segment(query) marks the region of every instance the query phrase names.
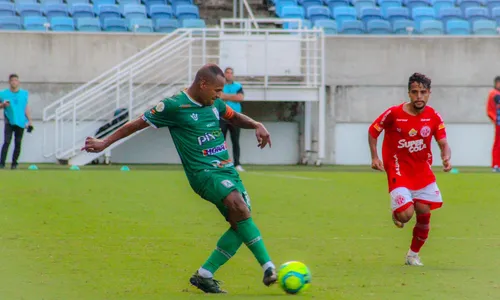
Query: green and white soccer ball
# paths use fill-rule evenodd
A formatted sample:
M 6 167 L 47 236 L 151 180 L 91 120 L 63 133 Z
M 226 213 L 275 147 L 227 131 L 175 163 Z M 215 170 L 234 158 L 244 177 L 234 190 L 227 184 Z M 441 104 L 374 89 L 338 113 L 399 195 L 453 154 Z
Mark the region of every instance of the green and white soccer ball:
M 295 294 L 300 293 L 306 291 L 310 287 L 311 279 L 311 273 L 309 269 L 306 265 L 301 262 L 295 261 L 292 261 L 282 264 L 278 271 L 278 280 L 279 284 L 284 291 L 289 294 Z

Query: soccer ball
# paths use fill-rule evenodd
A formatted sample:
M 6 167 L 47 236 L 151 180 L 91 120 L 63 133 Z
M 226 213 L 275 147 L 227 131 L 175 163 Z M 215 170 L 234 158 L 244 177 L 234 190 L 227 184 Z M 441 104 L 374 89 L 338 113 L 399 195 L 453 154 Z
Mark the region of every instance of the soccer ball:
M 311 279 L 311 275 L 310 271 L 306 265 L 301 262 L 295 261 L 290 261 L 280 266 L 278 273 L 278 280 L 279 284 L 284 291 L 289 294 L 296 294 L 304 291 L 308 289 L 310 285 Z

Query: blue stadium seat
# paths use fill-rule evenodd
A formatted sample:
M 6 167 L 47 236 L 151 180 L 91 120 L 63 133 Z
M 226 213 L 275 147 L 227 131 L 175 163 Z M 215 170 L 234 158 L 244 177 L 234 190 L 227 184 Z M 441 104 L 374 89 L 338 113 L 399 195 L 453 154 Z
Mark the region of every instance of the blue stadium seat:
M 361 11 L 360 19 L 366 24 L 368 22 L 372 20 L 381 20 L 383 19 L 382 14 L 379 8 L 376 8 L 364 7 Z
M 347 0 L 324 0 L 325 4 L 329 7 L 330 11 L 332 12 L 335 7 L 344 7 L 349 6 L 349 1 Z
M 68 17 L 69 15 L 68 8 L 66 4 L 48 3 L 50 4 L 45 4 L 43 7 L 44 15 L 50 20 L 54 17 Z
M 193 0 L 170 0 L 170 2 L 173 6 L 182 5 L 192 5 L 194 4 Z
M 159 4 L 155 4 L 150 6 L 148 11 L 148 15 L 151 19 L 164 18 L 172 18 L 173 14 L 172 7 L 167 5 Z
M 435 12 L 433 8 L 429 7 L 418 7 L 413 9 L 412 13 L 412 17 L 415 22 L 420 22 L 424 20 L 435 20 L 436 18 Z
M 286 6 L 298 6 L 297 4 L 297 0 L 278 0 L 275 6 L 275 12 L 277 16 L 281 17 L 282 15 L 282 9 Z
M 455 1 L 453 0 L 433 0 L 432 5 L 433 9 L 434 7 L 435 15 L 438 16 L 439 16 L 439 11 L 440 13 L 441 8 L 451 8 L 455 7 Z
M 70 7 L 74 4 L 90 4 L 89 0 L 66 0 L 66 2 Z
M 325 35 L 333 35 L 337 34 L 337 23 L 335 22 L 336 21 L 323 19 L 324 20 L 318 20 L 314 23 L 314 27 L 321 28 L 323 28 Z
M 500 25 L 500 7 L 497 7 L 493 8 L 493 9 L 491 13 L 492 19 L 496 21 L 498 25 L 499 23 Z
M 111 18 L 121 18 L 121 14 L 117 5 L 106 4 L 102 4 L 97 8 L 96 13 L 99 17 L 102 23 L 104 19 Z
M 116 5 L 116 1 L 114 0 L 92 0 L 94 7 L 94 11 L 97 11 L 100 5 Z
M 63 0 L 40 0 L 40 3 L 44 5 L 53 4 L 62 4 L 64 3 Z
M 202 19 L 185 19 L 181 21 L 181 27 L 186 28 L 206 28 L 206 25 L 204 20 Z
M 119 7 L 123 7 L 124 5 L 131 4 L 139 5 L 141 4 L 141 0 L 117 0 L 117 2 L 119 6 Z
M 479 20 L 472 23 L 472 31 L 474 35 L 498 35 L 497 26 L 496 22 L 491 20 Z
M 101 19 L 102 25 L 103 30 L 109 32 L 127 32 L 128 28 L 127 23 L 125 19 L 117 18 L 104 18 L 106 19 Z
M 365 30 L 364 29 L 364 25 L 361 21 L 357 20 L 345 20 L 340 23 L 340 27 L 339 32 L 341 34 L 363 34 Z
M 168 5 L 168 4 L 167 0 L 143 0 L 144 3 L 148 8 L 153 5 Z
M 430 3 L 428 1 L 424 0 L 407 0 L 405 4 L 406 6 L 409 10 L 413 10 L 414 8 L 421 7 L 429 7 L 430 5 Z
M 398 20 L 409 20 L 410 18 L 408 9 L 404 7 L 390 7 L 392 8 L 388 8 L 387 11 L 386 19 L 393 23 Z
M 383 16 L 386 17 L 387 15 L 387 9 L 391 7 L 402 7 L 402 1 L 400 0 L 378 0 L 378 4 L 381 10 Z
M 298 0 L 298 3 L 303 6 L 303 7 L 307 9 L 307 7 L 312 6 L 319 6 L 323 5 L 322 0 Z
M 471 32 L 470 26 L 469 22 L 468 22 L 464 20 L 451 20 L 446 23 L 446 33 L 449 35 L 469 35 Z
M 282 10 L 282 18 L 291 19 L 304 19 L 305 17 L 304 9 L 302 7 L 298 6 L 284 6 Z
M 479 0 L 457 0 L 458 7 L 459 6 L 462 10 L 464 13 L 466 9 L 470 7 L 480 7 L 483 5 L 483 1 Z
M 177 19 L 181 20 L 186 19 L 195 19 L 199 18 L 199 10 L 197 6 L 193 5 L 186 5 L 182 4 L 184 5 L 179 5 L 174 7 L 174 13 L 177 18 Z
M 356 0 L 354 4 L 354 6 L 356 10 L 358 16 L 361 15 L 361 11 L 365 8 L 376 8 L 376 4 L 375 0 Z
M 283 25 L 283 29 L 298 29 L 299 25 L 298 22 L 285 22 Z M 302 22 L 302 26 L 303 30 L 305 28 L 309 29 L 313 27 L 311 22 L 309 20 L 303 19 Z
M 128 22 L 129 27 L 129 31 L 136 32 L 154 32 L 153 27 L 153 23 L 151 19 L 141 18 L 136 18 L 132 19 L 129 19 L 129 24 Z
M 1 16 L 0 19 L 0 30 L 20 30 L 22 29 L 21 22 L 21 18 L 17 16 Z
M 69 11 L 71 16 L 76 19 L 81 18 L 94 18 L 95 14 L 92 5 L 83 3 L 76 3 L 71 5 Z
M 40 3 L 36 0 L 15 0 L 16 6 L 17 4 L 32 3 Z M 4 0 L 0 1 L 1 2 L 5 2 L 10 3 L 10 1 L 8 0 Z
M 91 18 L 83 17 L 75 20 L 76 29 L 79 31 L 88 32 L 99 32 L 101 31 L 101 27 L 100 22 L 98 18 Z
M 357 20 L 357 16 L 356 9 L 352 7 L 337 7 L 334 11 L 334 19 L 337 21 L 337 25 L 339 29 L 340 27 L 340 23 L 344 21 L 353 20 Z
M 54 31 L 73 31 L 75 30 L 74 23 L 73 19 L 69 17 L 61 17 L 57 16 L 55 17 L 49 18 L 51 25 L 51 30 Z
M 10 3 L 0 2 L 0 16 L 15 16 L 16 14 L 16 12 L 15 7 L 13 3 Z
M 23 22 L 23 26 L 25 30 L 34 31 L 47 31 L 48 29 L 49 28 L 44 25 L 49 23 L 46 17 L 40 16 L 27 16 L 29 17 L 24 17 Z
M 416 30 L 415 29 L 415 25 L 414 21 L 408 20 L 397 20 L 393 22 L 393 30 L 394 34 L 401 35 L 405 35 L 409 34 L 411 30 L 408 29 Z
M 422 34 L 423 35 L 443 35 L 444 33 L 444 26 L 442 21 L 436 20 L 425 20 L 417 24 L 418 33 Z
M 306 18 L 308 19 L 313 23 L 318 20 L 327 19 L 331 18 L 330 17 L 330 12 L 327 6 L 309 6 L 306 11 Z
M 179 26 L 178 21 L 175 19 L 156 19 L 154 22 L 154 26 L 155 32 L 159 32 L 168 33 L 175 31 Z
M 499 7 L 500 7 L 500 0 L 488 0 L 486 3 L 486 5 L 488 8 L 490 12 L 491 13 L 494 8 Z
M 366 22 L 366 30 L 368 34 L 387 35 L 392 34 L 392 30 L 391 25 L 388 21 L 379 19 L 373 19 Z
M 454 7 L 453 7 L 451 8 L 442 8 L 439 12 L 439 18 L 445 23 L 451 20 L 463 20 L 462 10 L 461 12 L 460 8 Z
M 17 4 L 17 12 L 20 17 L 24 18 L 30 16 L 43 16 L 42 12 L 41 5 L 37 3 L 19 3 L 21 4 Z
M 122 11 L 121 11 L 123 16 L 128 19 L 141 18 L 147 18 L 146 9 L 147 8 L 143 5 L 137 4 L 126 4 L 122 6 Z
M 480 20 L 488 20 L 490 19 L 488 9 L 484 7 L 467 7 L 465 10 L 465 16 L 468 21 L 473 22 Z

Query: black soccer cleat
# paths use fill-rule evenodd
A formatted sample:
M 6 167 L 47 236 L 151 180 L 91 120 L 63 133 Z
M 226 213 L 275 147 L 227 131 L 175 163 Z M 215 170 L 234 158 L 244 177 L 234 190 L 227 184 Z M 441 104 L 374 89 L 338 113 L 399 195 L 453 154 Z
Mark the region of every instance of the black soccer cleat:
M 275 268 L 272 267 L 268 267 L 264 273 L 263 283 L 267 286 L 269 286 L 277 282 L 277 274 Z
M 205 278 L 200 276 L 198 272 L 196 272 L 190 279 L 190 284 L 194 286 L 206 293 L 228 293 L 220 288 L 220 284 L 221 282 L 212 278 Z

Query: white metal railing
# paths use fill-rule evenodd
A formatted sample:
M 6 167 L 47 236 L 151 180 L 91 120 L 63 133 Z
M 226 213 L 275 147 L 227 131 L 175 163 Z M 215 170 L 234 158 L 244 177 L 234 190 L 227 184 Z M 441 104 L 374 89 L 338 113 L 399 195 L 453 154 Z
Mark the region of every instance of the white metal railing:
M 263 52 L 263 57 L 259 57 L 265 68 L 254 72 L 247 72 L 247 76 L 240 81 L 244 84 L 266 87 L 279 86 L 292 86 L 310 88 L 318 88 L 324 85 L 324 78 L 323 34 L 321 30 L 300 29 L 284 31 L 280 29 L 258 29 L 245 27 L 244 29 L 225 28 L 207 29 L 179 29 L 156 42 L 113 68 L 61 98 L 45 108 L 43 114 L 43 121 L 53 124 L 53 134 L 44 133 L 44 156 L 54 156 L 59 159 L 67 159 L 79 153 L 86 137 L 95 133 L 99 127 L 113 119 L 113 112 L 119 108 L 126 108 L 121 114 L 127 114 L 131 118 L 135 118 L 161 100 L 188 86 L 199 68 L 209 62 L 220 64 L 228 60 L 223 53 L 227 46 L 237 44 L 243 47 L 250 41 Z M 296 69 L 294 74 L 277 74 L 267 68 L 266 62 L 273 59 L 271 45 L 273 41 L 279 43 L 296 43 L 299 48 L 299 57 L 287 67 Z M 103 133 L 112 132 L 120 124 L 114 124 Z M 54 138 L 49 145 L 49 137 Z

